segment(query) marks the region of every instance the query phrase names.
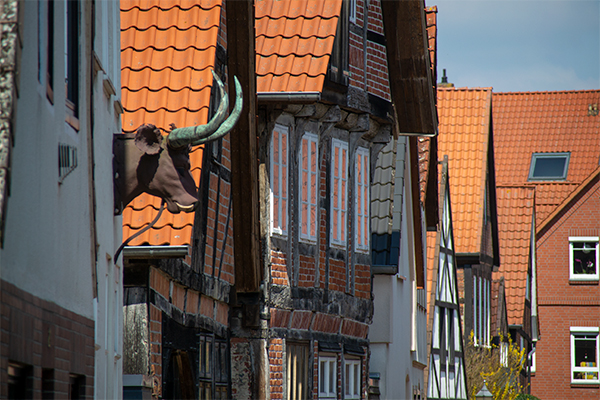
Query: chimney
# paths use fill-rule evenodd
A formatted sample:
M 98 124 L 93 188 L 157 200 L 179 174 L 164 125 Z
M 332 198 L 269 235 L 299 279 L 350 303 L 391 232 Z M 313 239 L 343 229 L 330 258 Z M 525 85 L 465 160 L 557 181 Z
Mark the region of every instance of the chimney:
M 443 69 L 443 75 L 441 79 L 441 83 L 438 84 L 438 87 L 443 88 L 450 88 L 454 87 L 454 84 L 452 83 L 448 83 L 448 79 L 446 75 L 446 69 Z

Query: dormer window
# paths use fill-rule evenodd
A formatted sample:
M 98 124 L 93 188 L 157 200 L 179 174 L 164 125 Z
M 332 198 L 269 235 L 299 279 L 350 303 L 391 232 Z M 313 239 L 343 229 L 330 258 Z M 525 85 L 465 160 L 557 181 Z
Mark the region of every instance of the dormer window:
M 528 181 L 547 180 L 553 181 L 560 180 L 565 180 L 567 176 L 569 161 L 570 157 L 570 153 L 567 152 L 563 153 L 533 153 L 531 163 Z

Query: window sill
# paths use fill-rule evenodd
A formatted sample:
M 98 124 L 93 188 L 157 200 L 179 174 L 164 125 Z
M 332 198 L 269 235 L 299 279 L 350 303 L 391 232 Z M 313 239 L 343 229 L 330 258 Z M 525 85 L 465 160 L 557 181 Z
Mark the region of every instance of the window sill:
M 580 278 L 576 279 L 570 278 L 569 280 L 569 284 L 572 285 L 599 285 L 599 279 L 596 277 L 592 277 L 588 278 Z
M 596 381 L 592 381 L 588 383 L 583 381 L 578 381 L 576 382 L 571 382 L 570 386 L 572 387 L 570 388 L 600 388 L 600 382 Z

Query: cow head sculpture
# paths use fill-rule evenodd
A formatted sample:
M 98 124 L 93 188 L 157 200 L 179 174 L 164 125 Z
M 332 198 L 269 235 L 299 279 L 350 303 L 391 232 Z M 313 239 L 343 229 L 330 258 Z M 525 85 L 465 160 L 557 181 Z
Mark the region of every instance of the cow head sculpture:
M 206 125 L 178 128 L 171 124 L 168 136 L 164 137 L 161 132 L 155 125 L 145 124 L 139 127 L 135 134 L 118 134 L 113 137 L 113 162 L 115 190 L 115 213 L 120 214 L 125 206 L 140 194 L 145 193 L 164 199 L 170 213 L 191 212 L 195 210 L 197 203 L 197 188 L 190 171 L 189 153 L 193 147 L 219 139 L 228 133 L 236 124 L 241 114 L 243 104 L 241 86 L 235 77 L 236 97 L 235 105 L 231 114 L 227 117 L 229 102 L 223 84 L 213 70 L 213 75 L 220 91 L 220 104 L 215 114 Z

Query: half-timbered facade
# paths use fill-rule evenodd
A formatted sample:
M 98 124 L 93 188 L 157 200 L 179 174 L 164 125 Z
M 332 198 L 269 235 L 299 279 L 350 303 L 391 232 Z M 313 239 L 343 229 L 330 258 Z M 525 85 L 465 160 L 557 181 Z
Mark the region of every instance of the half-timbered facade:
M 440 224 L 436 233 L 428 232 L 428 240 L 430 273 L 428 277 L 429 299 L 428 307 L 429 313 L 428 332 L 429 356 L 427 386 L 427 399 L 467 399 L 468 390 L 463 347 L 463 339 L 461 321 L 461 315 L 457 275 L 457 266 L 454 243 L 447 158 L 441 163 L 440 196 Z

